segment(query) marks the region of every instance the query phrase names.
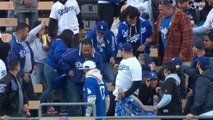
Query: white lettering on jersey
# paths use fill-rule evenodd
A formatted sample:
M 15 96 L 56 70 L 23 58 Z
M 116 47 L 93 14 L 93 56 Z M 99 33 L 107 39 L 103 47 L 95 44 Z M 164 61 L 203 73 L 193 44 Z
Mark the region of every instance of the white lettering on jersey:
M 69 13 L 67 12 L 71 11 L 75 9 L 73 6 L 67 7 L 65 5 L 64 9 L 60 9 L 59 8 L 58 13 L 61 17 L 64 13 Z
M 4 93 L 5 91 L 5 89 L 7 85 L 5 84 L 0 84 L 0 93 Z

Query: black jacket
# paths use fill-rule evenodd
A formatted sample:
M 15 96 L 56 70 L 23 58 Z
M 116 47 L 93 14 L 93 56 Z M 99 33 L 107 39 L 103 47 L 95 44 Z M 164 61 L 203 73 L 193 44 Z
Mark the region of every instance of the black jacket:
M 204 71 L 201 75 L 200 74 L 196 80 L 195 86 L 194 97 L 194 102 L 191 108 L 191 113 L 195 115 L 197 115 L 213 110 L 213 101 L 212 103 L 213 95 L 213 71 L 211 70 L 208 70 Z
M 0 80 L 0 116 L 5 115 L 13 116 L 17 116 L 18 115 L 19 103 L 19 88 L 17 83 L 17 79 L 9 72 L 8 73 L 5 77 Z M 23 97 L 24 102 L 22 103 L 27 104 L 28 102 L 25 92 L 24 91 L 22 86 L 23 95 L 24 99 Z M 21 77 L 17 77 L 20 82 L 21 85 Z

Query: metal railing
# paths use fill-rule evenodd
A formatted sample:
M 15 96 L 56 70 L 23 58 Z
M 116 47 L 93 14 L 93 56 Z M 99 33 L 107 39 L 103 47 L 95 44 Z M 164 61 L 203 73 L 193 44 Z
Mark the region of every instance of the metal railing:
M 93 116 L 89 118 L 91 118 L 103 120 L 134 120 L 138 119 L 142 120 L 163 119 L 172 119 L 170 120 L 175 119 L 185 119 L 186 117 L 185 115 L 175 116 L 96 116 L 96 106 L 94 104 L 82 102 L 77 102 L 73 103 L 41 103 L 38 110 L 38 117 L 10 117 L 9 120 L 40 120 L 42 118 L 60 118 L 56 116 L 54 117 L 42 117 L 42 107 L 47 106 L 82 106 L 89 105 L 93 106 Z M 213 120 L 213 115 L 211 116 L 193 116 L 193 119 L 201 119 L 199 118 L 206 119 L 211 119 Z M 68 117 L 69 119 L 72 118 L 79 118 L 79 119 L 80 120 L 80 118 L 84 118 L 82 117 L 84 116 L 80 116 L 78 117 Z M 89 117 L 84 117 L 86 118 L 88 118 Z
M 172 119 L 170 120 L 175 119 L 184 119 L 187 117 L 185 116 L 106 116 L 102 117 L 92 116 L 94 117 L 89 117 L 91 118 L 102 120 L 140 120 L 138 119 L 143 120 L 149 120 L 156 119 L 154 120 L 159 119 L 159 120 L 162 119 Z M 10 117 L 9 120 L 40 120 L 42 118 L 60 118 L 58 117 L 37 117 L 31 118 L 33 117 L 28 118 L 24 117 Z M 196 119 L 201 119 L 199 118 L 205 119 L 209 119 L 213 120 L 213 115 L 211 116 L 193 116 L 193 120 Z M 81 118 L 83 117 L 68 117 L 69 119 L 72 118 L 79 118 L 79 119 L 80 120 L 80 118 Z M 84 117 L 87 118 L 88 118 L 88 117 Z

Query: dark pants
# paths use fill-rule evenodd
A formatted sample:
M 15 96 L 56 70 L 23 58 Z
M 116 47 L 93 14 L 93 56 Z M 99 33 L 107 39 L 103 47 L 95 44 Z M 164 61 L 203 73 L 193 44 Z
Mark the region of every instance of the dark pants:
M 35 100 L 35 95 L 33 87 L 32 81 L 30 78 L 30 80 L 27 84 L 24 80 L 23 82 L 23 86 L 24 90 L 26 93 L 28 100 Z M 38 115 L 38 111 L 36 110 L 30 110 L 31 116 L 33 117 L 37 117 Z
M 110 104 L 109 109 L 107 113 L 107 116 L 114 116 L 115 114 L 115 106 L 116 102 L 115 101 L 115 96 L 111 93 L 113 92 L 109 92 L 110 98 Z
M 110 28 L 113 22 L 113 17 L 117 17 L 118 16 L 120 12 L 118 11 L 120 11 L 119 6 L 119 5 L 112 4 L 108 3 L 110 4 L 99 4 L 98 7 L 98 12 L 100 16 L 100 20 L 106 21 L 108 23 L 109 27 Z
M 192 97 L 188 97 L 187 100 L 184 110 L 184 115 L 186 115 L 190 113 L 190 109 L 193 104 L 193 95 Z

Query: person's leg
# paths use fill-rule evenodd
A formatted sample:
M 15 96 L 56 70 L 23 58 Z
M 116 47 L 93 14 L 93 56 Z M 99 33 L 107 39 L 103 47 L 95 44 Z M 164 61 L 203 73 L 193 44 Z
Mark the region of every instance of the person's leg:
M 24 13 L 16 13 L 17 19 L 18 24 L 22 23 L 26 23 L 26 13 L 22 12 Z
M 45 64 L 44 67 L 44 73 L 47 80 L 47 88 L 42 94 L 40 98 L 41 103 L 46 102 L 51 102 L 53 101 L 49 99 L 52 98 L 53 94 L 53 90 L 52 81 L 53 78 L 58 75 L 57 71 L 48 65 Z
M 41 72 L 41 68 L 39 67 L 39 63 L 36 63 L 37 69 L 37 73 L 35 73 L 37 74 L 33 73 L 30 75 L 32 80 L 32 83 L 35 84 L 40 84 Z
M 33 86 L 32 80 L 30 76 L 30 75 L 29 73 L 30 81 L 28 82 L 23 81 L 23 87 L 26 93 L 28 100 L 35 100 L 36 99 Z M 30 116 L 35 117 L 38 115 L 37 111 L 33 110 L 30 110 L 30 112 L 25 113 Z
M 36 12 L 30 12 L 27 14 L 28 20 L 29 18 L 29 24 L 31 30 L 33 26 L 36 21 L 38 21 L 38 11 Z
M 61 102 L 63 103 L 68 102 L 67 97 L 67 84 L 66 80 L 67 82 L 66 78 L 65 81 L 64 79 L 62 85 L 63 83 L 63 87 L 61 89 Z M 67 107 L 65 106 L 61 106 L 60 109 L 60 115 L 66 115 L 67 113 Z
M 83 93 L 83 89 L 82 85 L 78 84 L 74 84 L 71 79 L 68 79 L 67 82 L 67 98 L 69 102 L 82 102 L 82 99 L 81 98 Z M 68 115 L 71 116 L 78 116 L 82 113 L 80 112 L 79 111 L 79 106 L 72 106 L 70 107 L 69 108 Z
M 100 16 L 100 20 L 106 21 L 108 23 L 109 27 L 110 29 L 113 22 L 113 20 L 115 8 L 114 4 L 98 4 L 98 12 Z
M 23 87 L 29 100 L 35 100 L 35 96 L 33 87 L 32 80 L 31 80 L 28 82 L 23 81 Z M 28 76 L 30 77 L 30 75 Z M 31 79 L 32 78 L 30 78 L 30 79 Z
M 13 10 L 8 10 L 7 14 L 7 18 L 15 18 L 15 11 Z M 9 32 L 13 32 L 15 29 L 15 27 L 6 27 L 6 31 Z
M 42 83 L 44 87 L 44 91 L 47 87 L 47 82 L 46 78 L 44 74 L 44 64 L 43 63 L 39 63 L 38 66 L 40 70 L 40 75 L 41 73 L 39 80 L 40 78 L 40 80 Z
M 109 92 L 110 97 L 110 101 L 109 110 L 107 112 L 107 116 L 114 116 L 115 114 L 115 103 L 116 105 L 115 96 L 111 93 L 113 92 Z

